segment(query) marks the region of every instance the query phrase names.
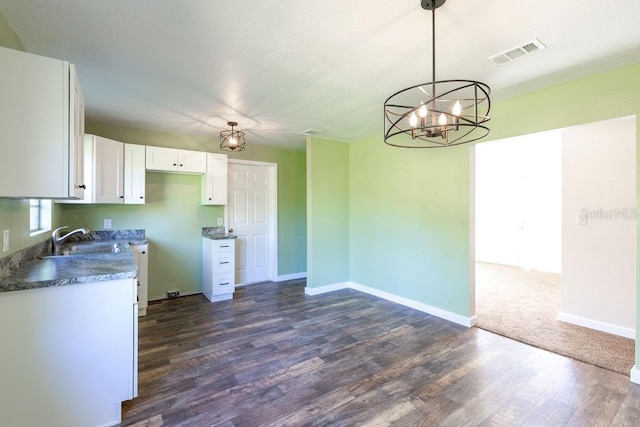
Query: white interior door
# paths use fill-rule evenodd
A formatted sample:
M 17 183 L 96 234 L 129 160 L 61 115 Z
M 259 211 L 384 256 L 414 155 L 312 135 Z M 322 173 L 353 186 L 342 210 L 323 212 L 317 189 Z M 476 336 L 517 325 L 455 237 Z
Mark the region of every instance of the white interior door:
M 256 283 L 271 279 L 271 268 L 274 254 L 270 250 L 273 237 L 272 232 L 274 220 L 270 203 L 272 203 L 270 168 L 267 166 L 229 163 L 228 176 L 228 211 L 229 231 L 237 236 L 236 247 L 236 284 L 243 284 Z

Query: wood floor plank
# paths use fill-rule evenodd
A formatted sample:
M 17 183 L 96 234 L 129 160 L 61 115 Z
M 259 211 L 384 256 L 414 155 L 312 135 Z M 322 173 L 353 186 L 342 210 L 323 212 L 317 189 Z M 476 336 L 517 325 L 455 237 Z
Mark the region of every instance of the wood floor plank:
M 468 328 L 350 289 L 312 297 L 304 294 L 305 280 L 279 283 L 267 283 L 239 288 L 232 300 L 213 304 L 199 294 L 150 304 L 146 316 L 139 319 L 139 397 L 123 404 L 123 426 L 337 426 L 411 426 L 452 425 L 479 426 L 520 425 L 540 426 L 597 425 L 637 425 L 640 418 L 640 387 L 630 383 L 627 377 L 570 359 L 474 328 Z

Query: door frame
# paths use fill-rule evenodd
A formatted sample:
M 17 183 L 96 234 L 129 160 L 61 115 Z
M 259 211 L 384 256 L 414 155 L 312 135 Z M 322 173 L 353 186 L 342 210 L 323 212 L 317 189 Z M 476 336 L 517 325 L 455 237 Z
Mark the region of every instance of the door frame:
M 268 169 L 269 179 L 269 185 L 268 212 L 270 223 L 268 230 L 269 235 L 267 244 L 270 260 L 268 267 L 268 276 L 270 281 L 277 281 L 278 273 L 278 215 L 277 204 L 278 200 L 277 193 L 277 167 L 277 163 L 236 159 L 229 158 L 227 163 L 233 164 L 264 167 Z M 225 230 L 228 231 L 228 202 L 224 207 L 224 216 Z

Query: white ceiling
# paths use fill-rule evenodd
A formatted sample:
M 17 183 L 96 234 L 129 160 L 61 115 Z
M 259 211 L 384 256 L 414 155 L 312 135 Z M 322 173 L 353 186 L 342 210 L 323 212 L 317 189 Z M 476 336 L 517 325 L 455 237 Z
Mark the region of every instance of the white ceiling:
M 221 124 L 234 117 L 247 132 L 247 145 L 263 144 L 304 150 L 304 138 L 298 132 L 311 128 L 323 131 L 322 138 L 351 142 L 383 133 L 382 105 L 387 97 L 399 89 L 431 80 L 431 15 L 420 7 L 420 0 L 127 0 L 0 0 L 0 8 L 27 51 L 70 61 L 77 66 L 86 101 L 87 119 L 143 128 L 208 135 L 217 140 Z M 437 79 L 468 79 L 486 82 L 492 89 L 492 101 L 499 100 L 626 65 L 640 63 L 640 0 L 561 0 L 448 0 L 436 13 Z M 535 38 L 539 39 L 548 49 L 503 66 L 496 66 L 485 58 Z

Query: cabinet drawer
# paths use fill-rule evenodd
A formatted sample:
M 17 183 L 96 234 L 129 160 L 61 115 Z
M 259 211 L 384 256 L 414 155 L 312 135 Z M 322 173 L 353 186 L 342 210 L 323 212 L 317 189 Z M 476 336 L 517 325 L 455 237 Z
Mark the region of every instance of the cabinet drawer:
M 233 293 L 235 288 L 234 279 L 234 274 L 233 273 L 227 274 L 216 275 L 213 280 L 213 287 L 212 291 L 213 295 L 220 295 Z
M 235 247 L 235 243 L 234 240 L 213 240 L 213 251 L 214 253 L 225 252 L 233 252 Z
M 233 252 L 229 253 L 214 253 L 213 260 L 213 267 L 215 274 L 221 273 L 234 272 L 235 268 L 234 257 L 235 254 Z

